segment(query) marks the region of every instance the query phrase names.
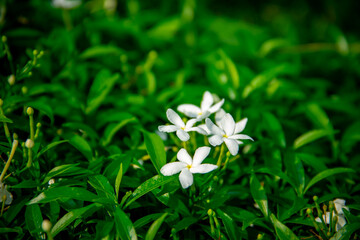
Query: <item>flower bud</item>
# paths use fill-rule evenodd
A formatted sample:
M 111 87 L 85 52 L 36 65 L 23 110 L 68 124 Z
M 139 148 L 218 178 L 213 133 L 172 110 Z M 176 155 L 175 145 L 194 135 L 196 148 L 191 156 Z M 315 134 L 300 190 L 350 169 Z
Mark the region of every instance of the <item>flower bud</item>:
M 318 197 L 317 196 L 313 196 L 314 203 L 315 202 L 319 201 L 318 200 Z
M 28 92 L 28 88 L 25 86 L 24 85 L 21 89 L 21 90 L 24 95 Z
M 30 117 L 31 116 L 35 113 L 34 112 L 33 108 L 29 107 L 27 109 L 27 113 Z
M 15 84 L 15 77 L 12 73 L 8 78 L 8 82 L 10 85 L 11 86 Z
M 306 211 L 306 212 L 309 216 L 312 212 L 312 211 L 309 207 Z
M 34 56 L 38 55 L 38 51 L 35 49 L 34 51 L 33 49 L 33 54 Z
M 25 143 L 25 146 L 30 149 L 34 147 L 34 141 L 30 139 L 27 139 Z
M 18 140 L 18 135 L 15 133 L 13 133 L 13 138 L 14 140 Z
M 7 37 L 6 36 L 2 36 L 2 41 L 4 44 L 7 40 Z
M 213 215 L 213 210 L 211 209 L 210 208 L 207 212 L 208 215 L 211 216 Z
M 50 221 L 46 219 L 44 221 L 43 219 L 42 225 L 42 229 L 46 232 L 50 232 L 52 225 Z
M 40 128 L 41 127 L 41 123 L 39 121 L 36 126 L 38 128 Z

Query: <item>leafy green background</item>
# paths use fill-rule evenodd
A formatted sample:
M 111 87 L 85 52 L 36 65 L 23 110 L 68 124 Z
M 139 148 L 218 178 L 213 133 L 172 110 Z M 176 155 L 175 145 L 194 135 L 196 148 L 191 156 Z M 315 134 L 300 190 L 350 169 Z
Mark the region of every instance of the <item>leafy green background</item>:
M 68 10 L 54 8 L 50 1 L 36 0 L 22 1 L 0 0 L 0 35 L 7 38 L 0 43 L 0 96 L 4 103 L 0 121 L 7 124 L 11 133 L 16 133 L 21 144 L 29 137 L 29 123 L 26 108 L 33 107 L 35 123 L 41 122 L 40 132 L 33 149 L 34 165 L 26 169 L 27 157 L 25 148 L 19 146 L 7 174 L 12 173 L 5 181 L 14 197 L 12 204 L 4 210 L 0 223 L 1 239 L 41 239 L 43 232 L 41 225 L 43 219 L 49 219 L 53 226 L 51 232 L 55 239 L 253 239 L 318 239 L 319 234 L 305 210 L 316 207 L 312 197 L 318 195 L 321 206 L 337 198 L 344 198 L 351 211 L 346 213 L 347 225 L 330 239 L 355 239 L 355 233 L 360 231 L 360 184 L 359 180 L 360 158 L 359 152 L 360 130 L 359 92 L 360 61 L 359 22 L 356 18 L 359 5 L 358 1 L 257 1 L 253 2 L 189 0 L 175 1 L 112 1 L 117 4 L 113 9 L 102 0 L 83 1 L 80 7 Z M 195 175 L 195 190 L 182 190 L 176 177 L 164 177 L 159 172 L 160 167 L 173 159 L 180 146 L 170 138 L 164 142 L 154 132 L 158 126 L 167 123 L 165 110 L 186 103 L 199 104 L 205 90 L 225 99 L 224 109 L 238 121 L 246 116 L 249 120 L 245 132 L 256 141 L 242 145 L 238 156 L 230 161 L 227 171 L 214 175 Z M 1 126 L 0 133 L 0 153 L 5 165 L 11 146 Z M 9 84 L 8 76 L 15 74 L 15 84 Z M 197 137 L 198 144 L 204 139 Z

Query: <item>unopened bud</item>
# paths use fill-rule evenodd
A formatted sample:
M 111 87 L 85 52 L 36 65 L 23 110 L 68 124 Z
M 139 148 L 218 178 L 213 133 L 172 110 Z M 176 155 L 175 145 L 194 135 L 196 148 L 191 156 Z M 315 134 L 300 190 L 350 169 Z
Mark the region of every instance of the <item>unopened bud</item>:
M 13 138 L 14 140 L 18 140 L 18 135 L 15 133 L 13 133 Z
M 46 219 L 42 222 L 42 229 L 46 232 L 50 232 L 52 225 L 50 221 Z
M 38 51 L 35 49 L 34 51 L 33 49 L 33 54 L 34 56 L 38 55 Z
M 211 216 L 213 215 L 213 210 L 211 209 L 210 208 L 207 212 L 208 215 Z
M 8 82 L 10 85 L 11 86 L 15 84 L 15 77 L 12 73 L 8 78 Z
M 23 94 L 27 94 L 28 90 L 29 89 L 25 86 L 24 85 L 21 89 L 21 90 Z
M 29 77 L 32 76 L 32 72 L 29 72 L 28 75 Z
M 27 113 L 30 117 L 31 116 L 35 113 L 34 112 L 33 108 L 29 107 L 27 109 Z
M 7 40 L 7 37 L 6 36 L 2 36 L 2 41 L 4 44 Z
M 318 197 L 317 196 L 313 196 L 314 203 L 315 202 L 319 201 L 318 200 Z
M 30 149 L 34 147 L 34 141 L 30 139 L 27 139 L 25 143 L 25 146 Z
M 309 207 L 306 211 L 306 212 L 309 216 L 312 212 L 312 211 Z
M 36 126 L 38 128 L 40 128 L 41 127 L 41 123 L 39 121 Z

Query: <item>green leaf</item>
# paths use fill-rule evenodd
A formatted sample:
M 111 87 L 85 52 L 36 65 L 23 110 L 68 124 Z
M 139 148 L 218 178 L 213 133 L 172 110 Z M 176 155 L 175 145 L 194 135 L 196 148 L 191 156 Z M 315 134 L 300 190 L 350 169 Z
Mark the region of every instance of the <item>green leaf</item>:
M 116 198 L 114 192 L 114 190 L 110 183 L 106 177 L 102 175 L 95 175 L 97 176 L 93 176 L 89 177 L 89 183 L 92 187 L 96 189 L 98 196 L 107 198 L 115 203 L 117 199 Z
M 13 121 L 5 116 L 4 114 L 0 112 L 0 122 L 13 123 Z
M 168 214 L 167 212 L 163 214 L 161 214 L 163 215 L 153 222 L 153 223 L 150 227 L 146 234 L 145 239 L 146 240 L 153 240 L 155 238 L 156 234 L 158 231 L 163 222 Z
M 93 193 L 90 192 L 85 189 L 77 187 L 68 187 L 65 186 L 61 187 L 54 187 L 47 190 L 41 193 L 36 197 L 29 201 L 28 205 L 30 205 L 40 203 L 47 203 L 53 201 L 60 200 L 73 199 L 92 202 L 109 203 L 109 201 L 108 200 L 99 198 L 98 196 Z
M 96 204 L 90 204 L 88 206 L 76 209 L 69 212 L 65 214 L 62 218 L 58 220 L 54 226 L 52 227 L 51 232 L 52 236 L 55 237 L 58 233 L 62 231 L 75 220 L 82 217 L 86 214 L 89 214 L 89 212 L 94 212 L 102 205 Z
M 332 134 L 333 133 L 328 130 L 322 129 L 315 129 L 303 134 L 297 138 L 294 142 L 294 146 L 293 144 L 294 149 L 297 149 L 318 139 Z
M 286 142 L 283 130 L 281 125 L 277 118 L 272 114 L 268 112 L 264 112 L 263 115 L 263 119 L 265 123 L 265 128 L 269 133 L 270 137 L 274 139 L 277 145 L 278 145 L 284 148 L 286 147 Z
M 125 208 L 131 204 L 133 202 L 142 196 L 153 190 L 170 182 L 175 180 L 177 177 L 177 175 L 171 176 L 169 177 L 158 175 L 155 176 L 147 180 L 143 183 L 136 189 L 135 190 L 129 198 L 125 206 Z
M 223 50 L 220 50 L 219 53 L 221 57 L 225 64 L 225 68 L 228 76 L 232 83 L 232 87 L 237 90 L 240 86 L 240 81 L 238 72 L 236 67 L 233 61 L 227 55 Z
M 120 166 L 120 168 L 117 175 L 115 182 L 116 200 L 117 198 L 118 200 L 119 191 L 122 178 L 123 174 L 123 163 L 121 163 Z
M 311 179 L 309 183 L 307 185 L 304 191 L 304 193 L 312 186 L 318 182 L 328 177 L 336 174 L 349 173 L 355 173 L 357 172 L 353 169 L 349 168 L 334 168 L 332 169 L 328 169 L 321 172 Z
M 271 213 L 270 218 L 274 226 L 276 233 L 280 240 L 299 240 L 299 239 L 288 227 L 283 224 L 276 218 L 274 214 L 272 214 Z
M 124 54 L 124 50 L 114 46 L 104 45 L 99 45 L 95 46 L 88 48 L 81 53 L 79 57 L 82 59 L 86 59 L 99 57 L 112 55 L 115 56 L 119 56 L 123 54 Z
M 0 228 L 0 233 L 12 233 L 10 232 L 18 233 L 18 234 L 22 233 L 22 228 L 20 227 L 16 227 L 12 228 Z
M 184 217 L 183 219 L 177 222 L 175 226 L 173 226 L 173 230 L 174 228 L 176 232 L 178 232 L 182 230 L 186 229 L 190 226 L 198 222 L 200 220 L 194 217 Z
M 53 108 L 49 105 L 48 100 L 48 98 L 41 98 L 39 100 L 27 103 L 27 107 L 28 106 L 40 111 L 40 112 L 44 114 L 50 118 L 52 124 L 54 121 Z
M 270 39 L 264 42 L 261 46 L 259 52 L 259 56 L 264 57 L 271 53 L 272 52 L 280 48 L 289 46 L 290 44 L 287 40 L 279 38 L 275 39 Z
M 119 206 L 115 208 L 114 218 L 115 216 L 115 222 L 117 233 L 121 240 L 137 240 L 137 237 L 135 229 L 131 221 L 127 215 L 123 212 Z
M 93 83 L 90 89 L 89 94 L 87 101 L 87 106 L 85 110 L 85 114 L 89 114 L 95 111 L 102 103 L 105 99 L 108 94 L 112 89 L 115 83 L 120 79 L 120 75 L 118 74 L 111 75 L 110 71 L 108 70 L 102 70 L 97 74 Z
M 144 137 L 145 141 L 146 149 L 150 157 L 152 163 L 158 173 L 159 174 L 160 174 L 160 170 L 162 166 L 166 164 L 166 158 L 165 147 L 162 140 L 157 134 L 153 133 L 145 132 L 144 130 Z
M 168 41 L 173 39 L 176 33 L 179 29 L 181 25 L 181 19 L 179 18 L 174 18 L 170 19 L 167 19 L 161 22 L 147 32 L 149 37 L 152 39 L 160 41 Z
M 90 146 L 87 141 L 78 135 L 74 135 L 69 138 L 69 143 L 82 153 L 87 159 L 89 161 L 91 161 L 93 158 L 92 150 Z
M 39 205 L 35 204 L 33 205 L 29 205 L 26 207 L 25 216 L 25 220 L 27 228 L 31 234 L 36 233 L 42 232 L 42 225 L 43 219 Z
M 219 209 L 217 209 L 216 212 L 220 218 L 221 218 L 223 223 L 225 227 L 225 229 L 230 240 L 236 240 L 240 238 L 238 236 L 240 235 L 237 230 L 237 226 L 233 219 L 227 214 Z
M 250 186 L 251 194 L 254 200 L 258 205 L 261 211 L 266 218 L 268 218 L 269 214 L 268 203 L 266 193 L 264 188 L 257 179 L 255 174 L 252 174 L 250 181 Z
M 41 149 L 41 151 L 37 154 L 37 158 L 38 158 L 47 151 L 52 148 L 58 145 L 69 141 L 67 140 L 63 140 L 59 141 L 53 142 L 49 144 L 45 147 Z
M 162 213 L 153 213 L 155 214 L 151 214 L 146 216 L 139 219 L 135 222 L 134 221 L 134 225 L 135 229 L 136 229 L 140 228 L 149 223 L 156 220 L 157 219 L 164 214 Z
M 314 123 L 316 127 L 326 129 L 330 131 L 332 130 L 332 126 L 330 121 L 329 118 L 325 112 L 318 104 L 314 103 L 310 103 L 306 105 L 306 114 L 310 120 Z
M 330 240 L 349 240 L 353 233 L 358 232 L 360 229 L 360 222 L 353 222 L 355 223 L 351 223 L 347 224 L 337 232 L 333 236 Z M 356 239 L 354 238 L 353 238 L 351 239 Z
M 302 196 L 304 191 L 305 183 L 305 173 L 304 168 L 300 159 L 295 153 L 289 150 L 286 154 L 284 160 L 285 158 L 285 164 L 287 172 L 287 174 L 293 183 L 296 187 L 295 189 L 298 195 L 298 196 Z
M 42 183 L 43 184 L 47 183 L 51 178 L 63 176 L 69 176 L 84 175 L 93 174 L 93 172 L 87 169 L 82 169 L 84 168 L 76 167 L 80 164 L 67 164 L 65 165 L 57 166 L 48 172 Z
M 130 118 L 124 119 L 117 123 L 112 123 L 107 126 L 104 132 L 103 139 L 102 137 L 101 143 L 103 146 L 107 146 L 112 140 L 113 136 L 123 127 L 129 123 L 134 122 L 138 121 L 137 120 L 135 117 L 131 116 Z

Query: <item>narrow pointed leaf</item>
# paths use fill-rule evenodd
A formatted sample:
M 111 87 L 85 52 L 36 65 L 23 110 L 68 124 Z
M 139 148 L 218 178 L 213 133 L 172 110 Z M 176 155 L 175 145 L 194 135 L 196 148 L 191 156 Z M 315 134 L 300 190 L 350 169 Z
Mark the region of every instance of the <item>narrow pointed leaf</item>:
M 160 170 L 162 166 L 166 164 L 166 158 L 165 147 L 162 140 L 157 134 L 153 133 L 144 132 L 144 137 L 145 141 L 146 149 L 150 157 L 152 163 L 158 173 L 159 174 L 160 174 Z
M 280 240 L 299 240 L 299 239 L 288 227 L 283 224 L 276 218 L 274 214 L 271 214 L 270 218 L 274 226 L 276 233 Z
M 163 222 L 168 214 L 169 213 L 164 213 L 163 215 L 153 222 L 153 223 L 150 227 L 146 234 L 145 239 L 146 240 L 153 240 L 155 238 L 156 234 L 158 231 Z
M 266 193 L 264 188 L 260 183 L 257 178 L 255 174 L 254 173 L 251 177 L 250 182 L 250 186 L 251 194 L 254 200 L 258 205 L 261 211 L 266 218 L 269 216 L 268 202 L 267 199 Z
M 114 215 L 115 219 L 115 224 L 118 237 L 120 237 L 121 240 L 137 240 L 137 235 L 134 227 L 133 224 L 129 218 L 125 213 L 120 207 L 116 207 Z

